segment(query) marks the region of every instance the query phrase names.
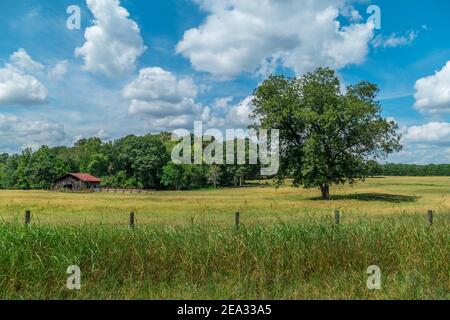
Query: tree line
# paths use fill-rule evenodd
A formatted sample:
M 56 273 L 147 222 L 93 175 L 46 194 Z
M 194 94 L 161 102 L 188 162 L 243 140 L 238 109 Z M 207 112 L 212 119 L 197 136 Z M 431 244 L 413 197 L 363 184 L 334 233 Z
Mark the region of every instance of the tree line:
M 191 189 L 209 187 L 244 186 L 246 180 L 252 180 L 259 179 L 260 165 L 177 165 L 171 162 L 171 151 L 174 145 L 168 132 L 154 135 L 138 136 L 131 135 L 111 142 L 103 142 L 98 138 L 92 138 L 82 139 L 76 142 L 73 147 L 53 147 L 43 146 L 35 151 L 28 148 L 24 150 L 19 154 L 0 154 L 0 189 L 50 189 L 55 179 L 69 172 L 85 172 L 101 178 L 103 187 L 161 189 L 176 190 Z M 450 164 L 434 165 L 389 164 L 382 164 L 370 160 L 368 167 L 368 176 L 450 176 Z
M 376 162 L 371 162 L 369 171 L 371 176 L 450 176 L 450 164 L 430 164 L 426 165 L 406 164 L 393 164 L 395 163 L 380 164 Z
M 137 136 L 131 135 L 111 142 L 103 142 L 98 138 L 81 139 L 75 143 L 73 147 L 54 147 L 42 146 L 37 151 L 27 148 L 19 154 L 1 154 L 0 159 L 0 189 L 50 189 L 55 179 L 69 173 L 79 172 L 88 173 L 102 179 L 102 187 L 162 189 L 176 190 L 202 188 L 210 186 L 216 187 L 223 186 L 242 186 L 245 180 L 259 178 L 259 165 L 175 165 L 171 160 L 171 151 L 176 142 L 171 141 L 171 133 L 161 133 L 153 135 Z

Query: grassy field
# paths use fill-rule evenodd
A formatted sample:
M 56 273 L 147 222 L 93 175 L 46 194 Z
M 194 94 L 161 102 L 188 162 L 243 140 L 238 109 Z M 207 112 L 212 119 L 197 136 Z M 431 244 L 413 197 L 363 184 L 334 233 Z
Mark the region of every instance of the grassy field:
M 268 183 L 245 188 L 172 192 L 157 192 L 149 195 L 109 194 L 74 194 L 37 191 L 0 191 L 0 222 L 22 222 L 25 209 L 30 209 L 33 217 L 33 223 L 58 225 L 103 224 L 124 225 L 128 223 L 128 214 L 132 211 L 136 212 L 137 223 L 144 225 L 151 224 L 180 225 L 193 222 L 204 223 L 208 222 L 228 224 L 232 223 L 236 211 L 242 212 L 242 223 L 290 221 L 306 218 L 318 218 L 331 215 L 334 209 L 340 209 L 346 221 L 375 219 L 395 215 L 425 215 L 428 209 L 445 214 L 450 214 L 450 177 L 429 177 L 425 178 L 401 177 L 367 179 L 366 183 L 361 183 L 354 187 L 340 186 L 332 188 L 333 201 L 322 201 L 317 198 L 319 194 L 318 190 L 308 190 L 290 187 L 287 183 L 283 188 L 275 189 Z
M 239 189 L 206 190 L 187 192 L 159 192 L 147 195 L 69 194 L 42 192 L 0 191 L 0 299 L 179 299 L 389 299 L 450 299 L 450 178 L 375 178 L 354 187 L 338 187 L 333 189 L 334 201 L 325 202 L 317 199 L 318 191 L 291 188 L 287 185 L 277 190 L 266 184 Z M 66 290 L 66 268 L 76 264 L 82 269 L 82 290 Z M 382 273 L 382 290 L 371 291 L 366 288 L 367 268 L 371 265 L 379 265 Z M 129 211 L 137 213 L 137 226 L 133 231 L 127 227 Z M 23 213 L 26 208 L 32 210 L 32 226 L 23 227 Z M 434 227 L 427 226 L 426 212 L 432 208 L 436 213 Z M 342 213 L 342 224 L 334 226 L 332 211 L 338 208 Z M 241 211 L 241 228 L 237 230 L 233 227 L 234 211 Z

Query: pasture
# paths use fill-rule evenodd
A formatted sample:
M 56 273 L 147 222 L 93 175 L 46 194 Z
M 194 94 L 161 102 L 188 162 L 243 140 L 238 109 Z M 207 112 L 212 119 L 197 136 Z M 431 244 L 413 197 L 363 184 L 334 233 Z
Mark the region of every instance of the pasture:
M 372 178 L 353 187 L 347 186 L 336 186 L 331 189 L 333 201 L 323 201 L 319 199 L 319 191 L 314 189 L 308 190 L 291 187 L 287 181 L 283 187 L 276 189 L 268 182 L 255 182 L 248 187 L 197 191 L 170 191 L 147 194 L 112 194 L 58 193 L 43 191 L 0 191 L 0 219 L 3 223 L 22 222 L 25 209 L 31 210 L 33 223 L 45 225 L 75 225 L 86 224 L 127 225 L 128 215 L 132 210 L 135 214 L 138 225 L 157 224 L 170 225 L 175 226 L 193 222 L 197 223 L 212 222 L 226 225 L 233 222 L 234 212 L 241 211 L 241 221 L 245 224 L 300 220 L 304 218 L 317 218 L 330 216 L 335 209 L 341 210 L 345 222 L 361 219 L 370 220 L 391 216 L 418 215 L 425 216 L 428 209 L 444 214 L 450 214 L 450 177 L 381 177 Z
M 332 188 L 333 201 L 318 201 L 319 191 L 291 188 L 288 184 L 276 190 L 269 184 L 257 182 L 247 188 L 172 192 L 158 192 L 146 195 L 98 194 L 72 194 L 37 191 L 0 191 L 0 299 L 295 299 L 450 299 L 450 178 L 438 177 L 428 178 L 392 177 L 370 179 L 353 187 L 343 186 Z M 77 264 L 82 270 L 82 289 L 70 291 L 66 287 L 66 268 Z M 378 264 L 382 273 L 382 289 L 371 291 L 366 288 L 366 268 Z M 128 215 L 130 211 L 136 212 L 136 229 L 128 229 Z M 22 226 L 26 208 L 32 211 L 32 224 L 28 227 Z M 333 212 L 336 208 L 342 212 L 341 225 L 333 224 Z M 435 211 L 434 225 L 429 227 L 426 215 L 428 208 Z M 234 226 L 234 214 L 241 211 L 241 227 L 237 231 Z

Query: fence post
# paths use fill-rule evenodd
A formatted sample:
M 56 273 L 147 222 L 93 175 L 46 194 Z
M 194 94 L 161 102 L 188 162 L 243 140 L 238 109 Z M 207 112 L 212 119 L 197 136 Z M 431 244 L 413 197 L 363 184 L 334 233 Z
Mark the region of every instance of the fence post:
M 134 228 L 135 224 L 135 216 L 134 212 L 131 212 L 129 218 L 129 220 L 130 228 Z
M 433 224 L 433 210 L 428 210 L 428 221 L 430 226 L 434 225 Z
M 240 214 L 241 213 L 237 212 L 235 214 L 235 223 L 236 229 L 239 229 L 240 218 Z
M 335 224 L 338 225 L 339 225 L 340 221 L 340 214 L 339 210 L 335 210 L 334 216 Z
M 31 212 L 30 210 L 26 210 L 25 213 L 25 225 L 29 225 L 31 221 Z

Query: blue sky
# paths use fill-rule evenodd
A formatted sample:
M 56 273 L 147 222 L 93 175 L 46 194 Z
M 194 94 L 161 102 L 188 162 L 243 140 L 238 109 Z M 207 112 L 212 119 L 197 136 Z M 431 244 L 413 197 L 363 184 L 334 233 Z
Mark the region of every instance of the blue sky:
M 55 1 L 15 0 L 1 3 L 0 23 L 0 152 L 17 152 L 25 147 L 37 147 L 41 145 L 69 145 L 81 137 L 97 136 L 106 140 L 130 134 L 139 134 L 192 127 L 194 120 L 201 120 L 209 127 L 227 128 L 246 127 L 251 109 L 251 96 L 254 89 L 270 73 L 298 76 L 319 66 L 329 66 L 336 70 L 344 86 L 362 80 L 368 80 L 378 84 L 381 90 L 379 97 L 384 115 L 397 121 L 403 135 L 404 151 L 390 157 L 389 161 L 412 163 L 450 163 L 450 22 L 448 15 L 450 4 L 447 0 L 411 1 L 318 0 L 314 1 L 300 0 L 272 1 L 268 0 L 162 0 L 158 1 L 114 0 L 63 0 Z M 77 5 L 81 11 L 81 29 L 67 29 L 67 7 Z M 366 8 L 375 4 L 381 9 L 381 30 L 367 23 L 369 15 Z

